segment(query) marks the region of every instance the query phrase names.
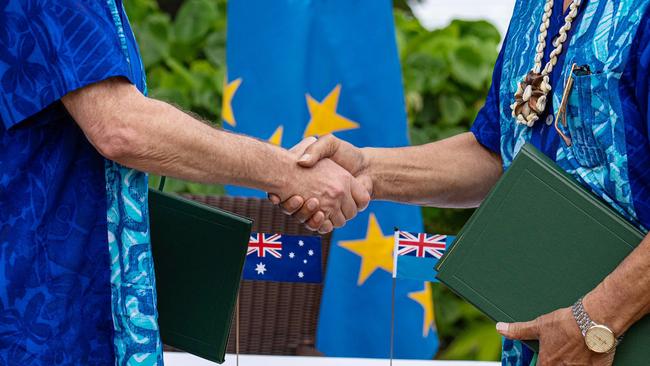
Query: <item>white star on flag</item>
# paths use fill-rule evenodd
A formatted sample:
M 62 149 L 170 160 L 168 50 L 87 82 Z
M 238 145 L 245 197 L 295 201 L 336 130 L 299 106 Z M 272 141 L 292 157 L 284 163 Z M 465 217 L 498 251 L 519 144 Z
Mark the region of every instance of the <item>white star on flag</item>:
M 308 262 L 307 259 L 304 259 L 303 262 L 304 263 L 306 264 Z
M 294 258 L 295 256 L 296 255 L 292 252 L 290 252 L 289 255 L 290 258 Z
M 299 246 L 302 246 L 300 247 L 304 246 L 304 241 L 300 240 L 299 242 Z
M 301 270 L 299 273 L 298 271 L 298 276 L 299 278 L 303 278 L 304 276 L 304 274 Z
M 308 252 L 309 257 L 310 256 L 313 256 L 314 255 L 314 251 L 310 249 Z
M 255 270 L 259 276 L 259 274 L 263 275 L 265 272 L 266 271 L 265 264 L 261 263 L 258 263 L 256 266 Z

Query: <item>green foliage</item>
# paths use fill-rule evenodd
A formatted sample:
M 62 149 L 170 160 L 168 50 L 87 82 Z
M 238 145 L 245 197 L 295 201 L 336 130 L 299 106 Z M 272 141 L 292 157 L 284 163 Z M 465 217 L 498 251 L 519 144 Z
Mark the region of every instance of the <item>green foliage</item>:
M 467 130 L 477 114 L 486 96 L 491 79 L 491 73 L 497 54 L 497 47 L 501 38 L 495 27 L 484 21 L 467 21 L 455 20 L 448 26 L 442 29 L 431 31 L 424 29 L 416 19 L 407 13 L 396 9 L 395 16 L 398 44 L 403 71 L 404 83 L 411 137 L 414 144 L 420 144 L 445 138 Z
M 410 132 L 413 145 L 426 143 L 467 131 L 485 99 L 500 38 L 498 31 L 490 24 L 484 21 L 472 22 L 456 20 L 443 29 L 427 32 L 412 15 L 405 0 L 396 1 L 395 14 L 396 32 L 402 66 Z M 172 103 L 205 119 L 212 124 L 219 124 L 223 80 L 225 76 L 226 0 L 159 0 L 168 9 L 178 9 L 174 16 L 162 11 L 156 0 L 126 0 L 124 4 L 137 37 L 147 73 L 150 95 Z M 494 329 L 494 323 L 442 286 L 434 286 L 434 300 L 436 308 L 436 321 L 441 341 L 440 359 L 494 360 L 499 357 L 500 339 Z M 473 211 L 425 208 L 423 214 L 427 232 L 457 233 Z M 207 186 L 168 178 L 166 185 L 166 191 L 202 194 L 223 194 L 222 186 Z M 159 182 L 154 176 L 151 180 L 152 187 Z

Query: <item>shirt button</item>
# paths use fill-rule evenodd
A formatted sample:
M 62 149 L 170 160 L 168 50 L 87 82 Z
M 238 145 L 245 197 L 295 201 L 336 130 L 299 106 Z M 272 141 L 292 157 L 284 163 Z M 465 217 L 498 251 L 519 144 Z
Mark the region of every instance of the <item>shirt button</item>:
M 546 123 L 547 125 L 551 125 L 554 121 L 553 115 L 551 114 L 549 114 L 546 119 Z

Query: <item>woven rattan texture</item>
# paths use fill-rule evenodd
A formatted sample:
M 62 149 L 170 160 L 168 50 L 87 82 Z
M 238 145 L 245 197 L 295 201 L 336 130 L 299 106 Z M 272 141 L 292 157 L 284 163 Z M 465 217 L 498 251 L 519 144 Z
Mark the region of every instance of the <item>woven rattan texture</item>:
M 240 290 L 240 353 L 247 354 L 278 355 L 313 355 L 318 354 L 315 348 L 316 331 L 323 285 L 317 284 L 303 284 L 243 281 Z M 185 195 L 185 197 L 205 204 L 221 208 L 254 219 L 253 231 L 268 233 L 277 233 L 295 235 L 315 235 L 310 231 L 306 230 L 299 222 L 288 216 L 268 201 L 255 198 Z M 228 347 L 228 353 L 235 353 L 235 322 L 233 318 Z M 323 271 L 325 270 L 330 241 L 330 234 L 323 238 Z

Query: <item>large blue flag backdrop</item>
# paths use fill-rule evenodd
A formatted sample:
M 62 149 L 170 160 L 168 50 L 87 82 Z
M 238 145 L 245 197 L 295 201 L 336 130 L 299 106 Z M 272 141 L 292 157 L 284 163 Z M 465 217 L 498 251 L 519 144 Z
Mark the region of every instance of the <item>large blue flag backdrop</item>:
M 224 86 L 223 116 L 226 126 L 235 131 L 259 137 L 285 147 L 293 146 L 305 136 L 332 133 L 359 146 L 402 146 L 408 144 L 404 99 L 390 0 L 249 0 L 228 2 L 228 79 Z M 317 348 L 329 356 L 385 357 L 389 356 L 393 226 L 415 232 L 422 231 L 420 208 L 377 201 L 345 227 L 335 231 L 331 247 L 319 322 Z M 420 281 L 399 280 L 396 291 L 395 355 L 399 358 L 432 358 L 437 350 L 438 341 L 433 318 L 433 308 L 430 286 Z M 262 192 L 229 187 L 229 194 L 263 196 Z

